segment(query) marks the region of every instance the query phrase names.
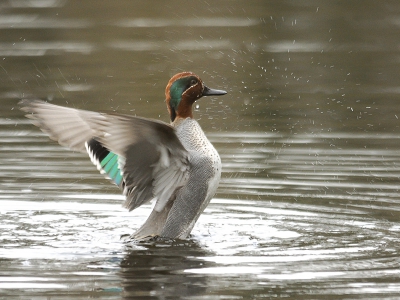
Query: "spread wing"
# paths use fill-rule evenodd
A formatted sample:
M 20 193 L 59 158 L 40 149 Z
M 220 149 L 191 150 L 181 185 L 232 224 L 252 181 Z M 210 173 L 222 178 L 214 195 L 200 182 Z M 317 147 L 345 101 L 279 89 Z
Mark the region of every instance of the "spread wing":
M 58 106 L 38 100 L 21 100 L 20 105 L 22 110 L 28 113 L 27 117 L 33 120 L 33 124 L 37 126 L 52 139 L 73 150 L 87 152 L 98 169 L 120 187 L 126 197 L 124 205 L 129 211 L 154 198 L 158 199 L 154 209 L 161 211 L 169 200 L 174 197 L 177 190 L 185 184 L 188 178 L 189 164 L 189 158 L 188 153 L 176 136 L 174 128 L 163 122 L 124 115 L 99 113 Z
M 52 139 L 56 141 L 61 145 L 75 151 L 86 152 L 85 146 L 85 142 L 93 137 L 98 136 L 102 134 L 101 129 L 104 126 L 95 126 L 98 124 L 103 124 L 106 120 L 106 115 L 90 111 L 80 110 L 54 105 L 38 100 L 30 100 L 24 99 L 19 102 L 20 108 L 23 111 L 27 113 L 26 117 L 32 120 L 32 123 L 37 126 Z

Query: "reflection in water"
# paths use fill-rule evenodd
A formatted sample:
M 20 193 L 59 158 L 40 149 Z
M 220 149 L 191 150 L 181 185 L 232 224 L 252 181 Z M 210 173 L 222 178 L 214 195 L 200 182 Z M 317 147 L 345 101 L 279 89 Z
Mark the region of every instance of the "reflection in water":
M 174 49 L 181 51 L 209 50 L 214 48 L 221 49 L 230 49 L 233 45 L 229 41 L 213 40 L 204 40 L 198 41 L 189 40 L 185 41 L 176 41 L 173 46 Z M 132 41 L 112 41 L 109 46 L 120 50 L 131 51 L 155 51 L 159 49 L 165 48 L 170 46 L 168 42 L 150 41 L 140 41 L 136 40 Z
M 81 28 L 85 28 L 91 25 L 90 22 L 84 20 L 68 19 L 61 20 L 58 18 L 42 18 L 35 14 L 29 15 L 13 15 L 3 16 L 0 20 L 0 28 L 4 28 L 25 29 L 60 28 L 71 29 Z
M 74 52 L 84 54 L 90 54 L 94 50 L 92 45 L 87 43 L 59 42 L 37 42 L 33 43 L 27 42 L 22 43 L 13 44 L 0 43 L 0 56 L 23 56 L 27 57 L 32 56 L 57 55 L 62 54 L 66 52 Z
M 115 24 L 122 27 L 158 27 L 179 26 L 202 27 L 246 27 L 256 25 L 260 23 L 260 21 L 255 19 L 243 18 L 227 18 L 208 18 L 186 19 L 175 20 L 171 19 L 153 19 L 155 18 L 147 19 L 141 18 L 131 19 L 120 20 Z
M 50 289 L 61 292 L 67 288 L 77 295 L 108 295 L 112 297 L 169 296 L 192 297 L 206 295 L 224 295 L 246 297 L 265 293 L 292 296 L 318 289 L 318 296 L 356 294 L 363 282 L 371 282 L 362 290 L 380 293 L 394 287 L 399 288 L 397 281 L 400 262 L 396 253 L 400 228 L 395 217 L 400 205 L 394 199 L 397 194 L 397 187 L 380 181 L 397 177 L 399 156 L 395 150 L 397 138 L 385 142 L 385 150 L 356 147 L 360 139 L 340 138 L 336 135 L 286 137 L 281 135 L 252 133 L 210 134 L 210 138 L 223 156 L 224 174 L 218 198 L 214 199 L 194 228 L 192 238 L 184 241 L 161 241 L 136 244 L 120 240 L 120 236 L 130 235 L 144 220 L 152 207 L 147 206 L 130 213 L 121 208 L 122 197 L 94 169 L 87 158 L 80 154 L 71 153 L 48 141 L 43 134 L 35 138 L 30 131 L 18 130 L 17 136 L 6 130 L 2 136 L 8 136 L 7 145 L 2 147 L 2 171 L 5 187 L 1 196 L 2 206 L 2 223 L 0 230 L 3 247 L 0 251 L 4 268 L 15 281 L 5 278 L 0 281 L 0 287 L 7 290 L 11 288 L 34 289 L 36 295 L 47 294 Z M 30 274 L 45 267 L 53 271 L 40 276 Z M 378 145 L 383 139 L 368 136 L 368 143 Z M 326 141 L 336 140 L 338 150 L 327 147 Z M 389 165 L 394 168 L 390 173 L 378 171 Z
M 179 0 L 149 6 L 147 1 L 57 1 L 20 1 L 2 2 L 0 57 L 0 95 L 2 106 L 0 124 L 0 298 L 57 298 L 61 299 L 100 298 L 242 299 L 265 298 L 316 299 L 397 299 L 400 295 L 399 223 L 400 209 L 398 182 L 400 178 L 398 80 L 398 3 L 370 1 L 283 2 L 259 0 L 186 4 Z M 163 104 L 165 83 L 171 75 L 183 70 L 198 72 L 204 80 L 228 89 L 229 93 L 225 99 L 205 98 L 198 102 L 194 114 L 221 155 L 223 163 L 223 177 L 218 193 L 197 223 L 189 240 L 135 244 L 120 238 L 130 234 L 143 223 L 151 208 L 147 206 L 130 213 L 122 209 L 120 192 L 101 176 L 84 155 L 67 151 L 49 140 L 28 122 L 16 107 L 19 98 L 31 95 L 52 101 L 56 104 L 90 110 L 132 114 L 167 121 Z
M 207 251 L 194 240 L 178 241 L 164 242 L 159 241 L 152 244 L 140 244 L 140 246 L 133 245 L 133 249 L 127 248 L 127 252 L 120 264 L 121 268 L 119 274 L 122 278 L 121 283 L 123 290 L 122 294 L 124 298 L 135 297 L 171 297 L 178 298 L 193 297 L 206 294 L 209 281 L 206 276 L 197 276 L 187 273 L 188 270 L 214 265 L 213 263 L 204 261 L 201 257 L 207 256 Z

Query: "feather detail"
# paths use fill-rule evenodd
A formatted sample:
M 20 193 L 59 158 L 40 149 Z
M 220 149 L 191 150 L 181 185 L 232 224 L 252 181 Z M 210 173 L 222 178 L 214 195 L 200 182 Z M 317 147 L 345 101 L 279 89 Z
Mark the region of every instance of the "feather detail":
M 97 168 L 100 172 L 100 173 L 105 175 L 109 179 L 117 185 L 121 187 L 122 183 L 123 183 L 123 179 L 120 167 L 120 161 L 119 156 L 114 153 L 109 151 L 104 147 L 95 139 L 91 139 L 91 140 L 85 143 L 86 148 L 90 158 L 92 162 Z

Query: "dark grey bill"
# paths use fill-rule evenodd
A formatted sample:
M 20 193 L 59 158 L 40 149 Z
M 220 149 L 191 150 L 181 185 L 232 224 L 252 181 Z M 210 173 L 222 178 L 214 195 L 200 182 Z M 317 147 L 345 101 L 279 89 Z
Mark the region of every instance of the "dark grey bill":
M 223 95 L 227 94 L 227 92 L 223 90 L 212 89 L 207 87 L 208 86 L 204 86 L 204 88 L 202 96 L 214 96 Z

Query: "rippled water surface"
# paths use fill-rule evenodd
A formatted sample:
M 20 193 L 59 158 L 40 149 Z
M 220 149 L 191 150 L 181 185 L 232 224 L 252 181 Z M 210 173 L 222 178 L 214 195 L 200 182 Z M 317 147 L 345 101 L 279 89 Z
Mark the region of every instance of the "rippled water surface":
M 398 299 L 400 295 L 400 163 L 399 48 L 400 4 L 392 1 L 267 1 L 263 0 L 206 2 L 192 1 L 155 1 L 150 7 L 147 1 L 123 1 L 19 0 L 0 3 L 0 102 L 0 299 L 80 299 L 84 298 L 127 299 Z M 60 105 L 91 110 L 132 114 L 167 121 L 164 99 L 165 84 L 172 74 L 188 69 L 200 75 L 208 86 L 229 91 L 225 97 L 206 97 L 197 102 L 194 114 L 222 157 L 223 173 L 218 192 L 195 226 L 190 239 L 136 243 L 127 238 L 145 221 L 151 209 L 150 203 L 130 213 L 121 207 L 123 199 L 118 190 L 100 175 L 85 155 L 68 151 L 50 140 L 26 119 L 16 105 L 22 97 L 39 97 Z

